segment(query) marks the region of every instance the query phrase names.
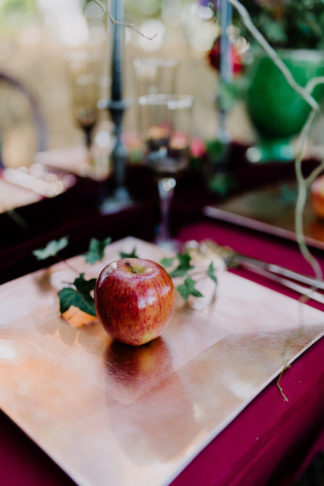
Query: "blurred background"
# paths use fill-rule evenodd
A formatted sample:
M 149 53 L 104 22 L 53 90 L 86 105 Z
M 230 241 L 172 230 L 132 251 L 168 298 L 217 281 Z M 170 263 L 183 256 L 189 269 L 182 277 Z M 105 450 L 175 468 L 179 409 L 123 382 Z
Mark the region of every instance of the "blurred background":
M 124 0 L 125 23 L 123 27 L 123 98 L 129 102 L 123 118 L 123 138 L 127 149 L 127 181 L 116 182 L 122 165 L 112 163 L 119 157 L 110 156 L 118 136 L 115 127 L 105 107 L 111 96 L 112 22 L 107 14 L 107 6 L 112 0 L 0 0 L 0 209 L 9 218 L 10 230 L 6 230 L 7 241 L 2 243 L 5 248 L 25 237 L 16 237 L 17 225 L 23 226 L 22 221 L 13 220 L 12 208 L 25 207 L 32 212 L 28 219 L 35 223 L 34 234 L 43 233 L 44 218 L 47 225 L 53 216 L 66 217 L 66 227 L 71 228 L 75 221 L 90 227 L 95 213 L 98 216 L 98 228 L 102 228 L 101 213 L 106 214 L 103 204 L 113 194 L 112 185 L 129 185 L 135 200 L 144 200 L 157 227 L 162 192 L 172 194 L 174 221 L 200 217 L 207 204 L 219 206 L 223 203 L 223 210 L 277 225 L 280 214 L 285 220 L 281 225 L 294 232 L 295 198 L 297 197 L 294 161 L 300 133 L 311 107 L 289 86 L 282 74 L 268 56 L 263 53 L 234 11 L 224 22 L 223 14 L 231 10 L 225 0 Z M 255 25 L 274 48 L 299 84 L 304 87 L 312 77 L 324 77 L 324 0 L 245 0 L 242 2 Z M 146 112 L 147 122 L 143 124 L 145 109 L 138 102 L 140 79 L 148 71 L 142 59 L 156 58 L 160 64 L 176 59 L 177 72 L 175 92 L 178 95 L 190 95 L 189 127 L 173 120 L 179 117 L 173 105 L 173 115 L 165 119 L 162 106 Z M 314 239 L 324 240 L 324 174 L 314 181 L 312 204 L 308 204 L 308 213 L 304 212 L 305 232 Z M 303 168 L 306 175 L 324 159 L 323 128 L 323 109 L 319 111 L 307 139 Z M 155 157 L 169 149 L 167 162 L 174 161 L 173 173 L 162 174 Z M 324 86 L 316 87 L 313 94 L 320 106 L 323 108 Z M 164 80 L 158 92 L 158 76 L 155 93 L 171 93 Z M 157 191 L 157 179 L 172 179 L 172 182 Z M 147 113 L 163 112 L 163 123 L 152 119 Z M 116 232 L 115 237 L 130 233 L 129 220 L 125 223 L 125 231 Z M 37 200 L 52 206 L 52 210 L 43 210 L 43 203 L 32 207 Z M 140 59 L 142 63 L 137 73 L 133 61 Z M 146 232 L 145 238 L 152 238 L 153 226 Z M 62 194 L 62 198 L 52 202 L 45 200 Z M 66 229 L 59 227 L 57 235 L 65 235 Z M 151 94 L 146 87 L 141 94 Z M 319 226 L 315 215 L 322 218 Z M 275 185 L 266 192 L 266 185 Z M 32 214 L 33 209 L 44 217 Z M 56 202 L 64 209 L 54 207 Z M 75 252 L 84 250 L 75 246 Z
M 72 89 L 69 79 L 69 65 L 77 52 L 89 51 L 96 64 L 99 95 L 104 98 L 109 98 L 111 42 L 110 34 L 111 23 L 106 27 L 103 13 L 96 1 L 83 0 L 0 0 L 0 71 L 22 82 L 35 96 L 43 113 L 48 131 L 47 149 L 62 149 L 83 144 L 83 136 L 73 114 Z M 176 58 L 180 61 L 178 75 L 179 91 L 194 95 L 193 132 L 196 136 L 206 139 L 215 137 L 217 133 L 217 120 L 215 105 L 217 72 L 211 68 L 206 54 L 219 33 L 210 8 L 193 0 L 125 0 L 125 19 L 148 37 L 155 36 L 153 40 L 149 40 L 131 28 L 125 28 L 124 71 L 124 97 L 130 100 L 131 105 L 126 113 L 124 122 L 131 145 L 132 132 L 137 129 L 135 80 L 133 60 L 140 57 Z M 37 136 L 28 100 L 21 92 L 5 82 L 0 82 L 0 136 L 2 148 L 2 158 L 6 166 L 13 167 L 31 164 L 37 150 Z M 229 114 L 229 129 L 234 139 L 250 143 L 254 137 L 253 129 L 239 102 Z M 110 148 L 111 123 L 105 111 L 100 111 L 94 134 L 95 143 Z
M 2 160 L 7 167 L 15 167 L 32 163 L 36 152 L 43 149 L 56 150 L 85 145 L 84 130 L 91 125 L 93 144 L 108 152 L 113 144 L 111 134 L 112 124 L 104 109 L 85 117 L 78 113 L 78 98 L 91 105 L 95 99 L 110 98 L 111 23 L 104 15 L 105 0 L 0 0 L 0 137 Z M 125 21 L 136 28 L 125 27 L 123 97 L 130 101 L 124 120 L 126 142 L 130 148 L 137 143 L 133 135 L 138 129 L 136 106 L 136 87 L 133 63 L 135 58 L 155 57 L 162 59 L 175 58 L 179 60 L 177 91 L 194 97 L 193 120 L 193 135 L 205 141 L 218 138 L 217 99 L 219 92 L 220 29 L 216 1 L 213 12 L 209 0 L 124 0 Z M 323 53 L 324 10 L 322 0 L 249 0 L 244 3 L 258 27 L 275 48 L 304 51 Z M 251 113 L 246 113 L 246 86 L 252 81 L 244 73 L 252 63 L 253 43 L 235 15 L 230 35 L 232 46 L 232 64 L 234 81 L 223 95 L 226 103 L 226 121 L 230 139 L 249 146 L 254 143 L 263 128 L 256 118 L 256 111 L 262 108 L 263 99 L 256 101 Z M 89 80 L 84 77 L 80 85 L 73 84 L 73 77 L 80 67 L 76 67 L 85 54 L 91 58 L 95 74 L 96 93 L 85 93 L 85 89 L 89 90 Z M 323 155 L 323 150 L 315 145 L 321 145 L 323 123 L 320 118 L 312 132 L 312 148 L 315 155 Z M 283 105 L 288 113 L 287 91 L 284 87 L 278 99 L 278 85 L 273 81 L 274 95 L 269 95 L 269 104 Z M 298 81 L 305 84 L 305 76 L 323 75 L 322 71 L 316 72 L 303 65 L 296 67 L 294 75 Z M 35 118 L 41 126 L 44 121 L 47 129 L 46 139 L 40 148 L 35 122 Z M 285 133 L 292 120 L 284 119 L 280 137 L 295 136 L 298 130 Z M 262 117 L 277 121 L 278 112 L 270 113 L 264 110 Z M 324 65 L 323 54 L 320 59 L 315 59 L 316 68 Z M 259 75 L 262 85 L 268 76 L 266 71 Z M 265 89 L 258 83 L 257 90 Z M 271 126 L 272 133 L 278 128 Z M 245 97 L 239 96 L 245 90 Z M 273 103 L 270 96 L 276 97 Z

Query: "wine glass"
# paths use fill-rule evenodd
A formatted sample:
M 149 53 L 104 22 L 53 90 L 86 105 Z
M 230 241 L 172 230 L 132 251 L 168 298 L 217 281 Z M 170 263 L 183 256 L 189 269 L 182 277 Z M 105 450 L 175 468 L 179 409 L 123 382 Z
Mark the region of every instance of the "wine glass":
M 176 93 L 176 89 L 179 61 L 176 59 L 162 59 L 149 57 L 151 58 L 136 58 L 134 61 L 134 66 L 136 85 L 136 91 L 137 97 L 149 94 L 155 94 L 159 93 L 172 94 Z
M 155 94 L 141 96 L 138 100 L 141 127 L 144 142 L 146 146 L 145 163 L 151 167 L 156 175 L 160 200 L 161 222 L 155 242 L 160 246 L 173 250 L 177 249 L 177 243 L 170 238 L 169 227 L 169 219 L 170 205 L 174 192 L 177 177 L 187 168 L 189 160 L 191 121 L 191 115 L 193 100 L 192 96 L 188 95 Z
M 73 106 L 73 112 L 76 123 L 84 132 L 85 140 L 85 144 L 88 150 L 90 150 L 92 141 L 92 133 L 98 119 L 97 103 L 99 98 L 98 89 L 95 78 L 93 74 L 81 74 L 74 80 L 72 92 Z
M 100 77 L 98 70 L 99 62 L 99 57 L 94 54 L 87 52 L 77 52 L 70 55 L 67 59 L 68 76 L 70 85 L 73 117 L 78 127 L 83 130 L 86 147 L 89 153 L 91 147 L 93 130 L 98 120 L 98 109 L 97 107 L 100 96 L 100 89 L 99 85 Z
M 135 84 L 136 98 L 138 100 L 142 96 L 162 93 L 170 95 L 176 93 L 179 63 L 178 59 L 170 58 L 163 59 L 154 57 L 146 57 L 142 58 L 136 58 L 133 63 L 135 78 Z M 141 116 L 139 105 L 137 102 L 136 109 L 136 114 L 137 128 L 141 127 L 140 115 Z M 141 134 L 137 133 L 139 140 L 141 139 Z

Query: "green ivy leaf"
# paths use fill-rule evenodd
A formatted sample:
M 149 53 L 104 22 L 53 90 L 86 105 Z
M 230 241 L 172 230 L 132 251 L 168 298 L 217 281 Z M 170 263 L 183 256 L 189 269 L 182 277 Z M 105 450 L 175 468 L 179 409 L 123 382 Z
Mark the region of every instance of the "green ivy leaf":
M 84 277 L 84 273 L 80 273 L 79 277 L 76 278 L 73 283 L 78 291 L 83 294 L 90 294 L 90 292 L 94 290 L 96 283 L 96 278 L 94 278 L 87 280 Z
M 58 294 L 60 301 L 60 312 L 63 313 L 67 311 L 72 305 L 87 313 L 91 315 L 96 316 L 95 306 L 93 297 L 90 293 L 95 289 L 96 280 L 95 278 L 88 280 L 84 279 L 84 273 L 81 273 L 73 282 L 74 287 L 65 287 L 58 292 Z
M 103 259 L 106 246 L 111 243 L 112 240 L 111 237 L 108 237 L 101 241 L 100 241 L 93 237 L 90 241 L 88 252 L 84 255 L 85 257 L 86 262 L 93 264 Z
M 134 247 L 131 253 L 124 252 L 120 252 L 119 254 L 121 259 L 122 258 L 139 258 L 139 257 L 136 252 L 136 247 Z
M 35 250 L 33 251 L 33 255 L 39 260 L 46 260 L 46 259 L 54 256 L 58 253 L 68 245 L 68 239 L 67 237 L 63 237 L 58 240 L 53 240 L 48 243 L 44 248 Z
M 174 271 L 170 273 L 170 277 L 172 278 L 185 276 L 188 271 L 194 268 L 190 263 L 191 261 L 191 256 L 187 253 L 178 253 L 177 256 L 179 263 L 177 267 Z
M 207 272 L 208 277 L 216 283 L 217 283 L 217 278 L 215 272 L 214 264 L 215 263 L 211 262 L 208 267 Z
M 167 268 L 171 267 L 174 261 L 175 257 L 171 257 L 169 258 L 165 257 L 160 260 L 160 264 L 164 267 Z
M 177 287 L 177 289 L 181 295 L 186 301 L 191 294 L 195 297 L 203 297 L 202 293 L 195 288 L 196 283 L 191 277 L 187 277 L 182 284 Z

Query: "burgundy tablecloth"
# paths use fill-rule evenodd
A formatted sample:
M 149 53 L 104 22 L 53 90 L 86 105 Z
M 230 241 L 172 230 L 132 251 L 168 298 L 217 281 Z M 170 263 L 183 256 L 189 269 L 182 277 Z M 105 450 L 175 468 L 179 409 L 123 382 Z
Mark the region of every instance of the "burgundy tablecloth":
M 198 456 L 172 484 L 172 486 L 197 485 L 201 484 L 217 486 L 287 486 L 295 484 L 319 452 L 324 450 L 324 339 L 321 339 L 291 365 L 293 366 L 284 373 L 281 384 L 289 400 L 285 403 L 274 383 L 269 386 Z M 230 246 L 235 250 L 266 261 L 273 262 L 311 275 L 309 264 L 304 260 L 295 244 L 246 230 L 236 228 L 225 223 L 215 223 L 208 220 L 183 227 L 178 236 L 183 241 L 194 239 L 200 241 L 206 238 L 211 238 L 221 244 Z M 235 270 L 236 273 L 295 298 L 299 298 L 297 294 L 263 278 L 243 270 Z M 324 484 L 324 460 L 322 460 L 320 482 L 316 481 L 308 469 L 304 485 L 320 486 Z M 316 254 L 324 271 L 324 253 L 317 250 Z M 311 302 L 314 307 L 324 311 L 324 306 Z
M 319 451 L 324 450 L 324 340 L 322 339 L 301 356 L 284 374 L 281 383 L 289 401 L 285 403 L 274 382 L 270 385 L 218 436 L 209 444 L 173 482 L 171 486 L 264 486 L 288 486 L 294 484 Z M 0 484 L 8 486 L 69 485 L 74 483 L 41 450 L 4 415 L 0 415 Z M 229 225 L 206 220 L 198 223 L 184 226 L 178 234 L 180 240 L 214 238 L 218 243 L 228 245 L 236 250 L 304 272 L 311 272 L 294 244 L 233 227 Z M 264 279 L 242 271 L 236 270 L 242 275 L 296 298 L 294 294 Z M 324 265 L 324 256 L 318 253 L 323 269 Z M 324 311 L 324 306 L 316 305 Z M 324 484 L 311 482 L 305 484 Z

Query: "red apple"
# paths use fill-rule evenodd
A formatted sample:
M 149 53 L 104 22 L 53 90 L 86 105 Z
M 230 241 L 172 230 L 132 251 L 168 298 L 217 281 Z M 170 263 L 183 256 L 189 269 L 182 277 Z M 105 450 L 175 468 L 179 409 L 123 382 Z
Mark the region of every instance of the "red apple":
M 148 260 L 136 258 L 123 258 L 109 264 L 103 269 L 98 278 L 95 289 L 95 304 L 97 316 L 105 329 L 112 338 L 123 343 L 133 345 L 142 345 L 158 337 L 174 312 L 175 294 L 173 283 L 165 269 L 155 262 Z

